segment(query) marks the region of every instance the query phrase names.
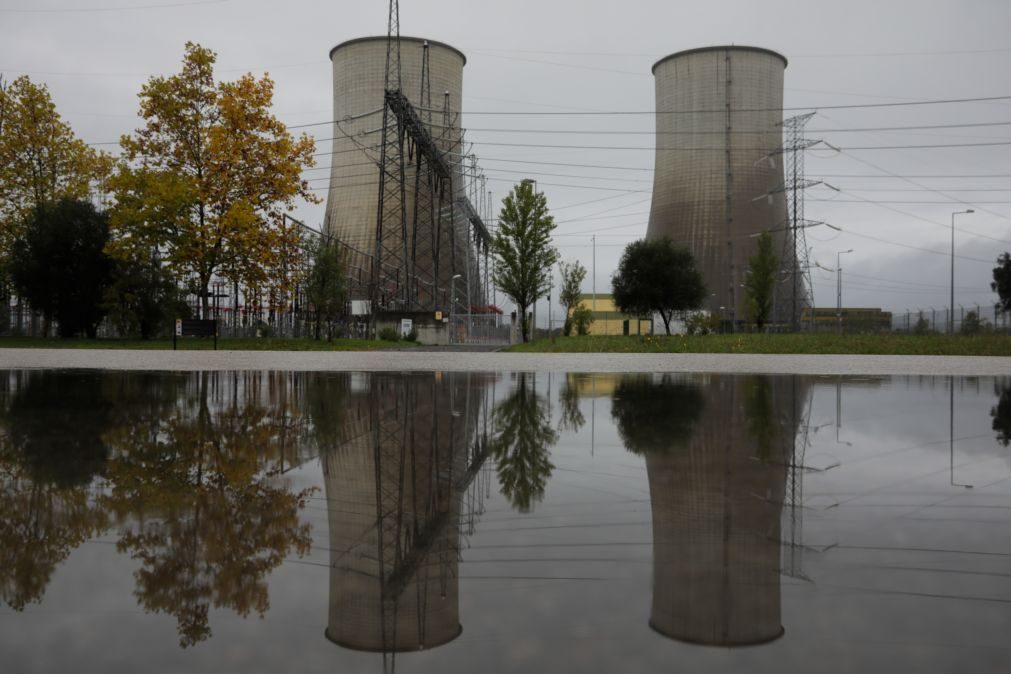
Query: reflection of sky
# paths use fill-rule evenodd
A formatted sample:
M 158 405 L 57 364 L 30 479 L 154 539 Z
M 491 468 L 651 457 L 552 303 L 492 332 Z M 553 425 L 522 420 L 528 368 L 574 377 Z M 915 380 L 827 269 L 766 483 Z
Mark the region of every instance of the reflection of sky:
M 842 381 L 842 423 L 836 443 L 836 379 L 811 379 L 810 440 L 804 463 L 813 467 L 839 466 L 804 475 L 804 539 L 803 572 L 811 581 L 782 577 L 784 638 L 762 647 L 736 649 L 697 647 L 668 640 L 648 629 L 652 590 L 652 525 L 645 460 L 624 448 L 611 419 L 609 396 L 579 400 L 586 424 L 576 432 L 562 432 L 549 457 L 555 467 L 542 500 L 529 514 L 519 514 L 497 491 L 493 474 L 485 513 L 464 547 L 460 586 L 461 638 L 439 649 L 396 657 L 401 672 L 657 671 L 728 672 L 1006 671 L 1011 654 L 1006 638 L 1011 624 L 1011 451 L 996 444 L 989 414 L 997 399 L 992 380 L 955 381 L 955 480 L 976 485 L 974 489 L 950 486 L 947 378 L 895 378 L 870 383 Z M 42 601 L 19 614 L 0 607 L 0 653 L 4 653 L 4 671 L 209 672 L 380 672 L 381 657 L 344 650 L 325 640 L 329 574 L 326 501 L 317 495 L 301 514 L 313 528 L 314 548 L 306 558 L 290 560 L 269 576 L 271 607 L 264 618 L 239 619 L 231 610 L 212 610 L 213 638 L 187 650 L 179 649 L 172 616 L 144 614 L 133 596 L 135 562 L 116 552 L 112 535 L 81 545 L 56 571 Z M 296 488 L 323 484 L 318 461 L 286 474 Z M 555 374 L 549 385 L 556 420 L 564 377 Z M 537 390 L 548 395 L 548 375 L 537 375 Z

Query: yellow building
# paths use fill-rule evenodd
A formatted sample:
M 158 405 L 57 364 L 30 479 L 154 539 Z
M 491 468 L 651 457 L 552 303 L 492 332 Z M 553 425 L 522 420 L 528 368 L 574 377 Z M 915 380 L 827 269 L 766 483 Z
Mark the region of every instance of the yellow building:
M 648 318 L 638 318 L 621 312 L 617 309 L 612 294 L 585 294 L 580 296 L 579 306 L 589 308 L 593 313 L 594 319 L 589 328 L 589 335 L 640 335 L 653 334 L 653 321 Z

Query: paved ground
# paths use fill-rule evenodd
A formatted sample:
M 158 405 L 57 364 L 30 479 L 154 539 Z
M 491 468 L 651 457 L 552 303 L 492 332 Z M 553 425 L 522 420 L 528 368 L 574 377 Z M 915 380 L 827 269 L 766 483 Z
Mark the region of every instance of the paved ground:
M 1011 375 L 1011 358 L 989 357 L 758 355 L 712 354 L 531 354 L 446 351 L 434 352 L 331 352 L 175 351 L 43 349 L 0 349 L 0 369 L 21 368 L 74 368 L 140 370 L 247 370 L 253 369 L 294 370 L 422 371 L 503 370 L 601 372 L 641 372 L 664 371 L 731 373 L 867 374 L 915 375 L 920 374 L 985 375 Z

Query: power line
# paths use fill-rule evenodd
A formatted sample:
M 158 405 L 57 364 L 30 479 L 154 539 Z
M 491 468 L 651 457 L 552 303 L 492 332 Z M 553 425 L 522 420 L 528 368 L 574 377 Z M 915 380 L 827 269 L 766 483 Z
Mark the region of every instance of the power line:
M 138 11 L 145 10 L 190 7 L 205 6 L 228 3 L 233 0 L 203 0 L 199 1 L 181 2 L 134 6 L 97 7 L 51 8 L 0 8 L 0 13 L 31 14 L 89 13 L 100 12 Z

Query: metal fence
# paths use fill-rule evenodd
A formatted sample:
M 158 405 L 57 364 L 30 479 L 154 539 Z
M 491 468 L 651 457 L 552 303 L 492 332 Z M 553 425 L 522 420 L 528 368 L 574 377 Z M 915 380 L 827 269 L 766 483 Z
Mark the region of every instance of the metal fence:
M 1011 332 L 1011 317 L 1008 313 L 1002 312 L 997 305 L 971 305 L 956 307 L 953 312 L 949 307 L 908 309 L 904 312 L 892 312 L 892 330 L 898 332 L 928 332 L 947 333 L 951 327 L 951 321 L 954 320 L 953 330 L 956 334 L 962 332 L 966 324 L 966 317 L 973 312 L 978 320 L 980 331 L 991 331 Z

